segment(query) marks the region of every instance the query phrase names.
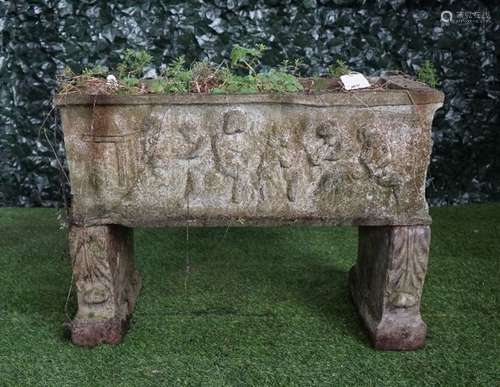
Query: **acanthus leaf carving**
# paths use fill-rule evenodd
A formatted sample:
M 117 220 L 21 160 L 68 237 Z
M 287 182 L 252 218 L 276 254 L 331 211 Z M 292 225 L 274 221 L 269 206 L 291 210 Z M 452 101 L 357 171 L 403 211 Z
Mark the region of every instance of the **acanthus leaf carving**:
M 405 308 L 415 306 L 420 300 L 421 292 L 426 271 L 429 246 L 430 233 L 426 230 L 416 229 L 403 227 L 393 234 L 391 240 L 393 257 L 389 276 L 390 302 L 396 307 Z
M 72 245 L 73 267 L 77 289 L 87 304 L 98 304 L 103 303 L 111 297 L 113 285 L 113 279 L 110 264 L 106 254 L 106 241 L 97 235 L 88 230 L 84 229 L 78 232 L 72 239 Z

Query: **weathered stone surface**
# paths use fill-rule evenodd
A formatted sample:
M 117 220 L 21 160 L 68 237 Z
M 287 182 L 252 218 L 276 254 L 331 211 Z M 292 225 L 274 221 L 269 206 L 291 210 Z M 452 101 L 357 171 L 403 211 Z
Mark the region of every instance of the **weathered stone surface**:
M 209 225 L 226 224 L 229 218 L 244 220 L 244 224 L 280 224 L 290 222 L 373 225 L 400 224 L 428 224 L 430 220 L 424 195 L 426 174 L 431 148 L 430 128 L 434 112 L 442 103 L 442 93 L 421 86 L 412 90 L 389 89 L 307 95 L 301 94 L 273 95 L 241 95 L 103 96 L 68 96 L 59 98 L 73 193 L 73 221 L 80 225 L 111 224 L 159 226 L 183 223 L 188 213 L 194 224 Z
M 430 226 L 398 226 L 376 227 L 364 226 L 359 228 L 359 236 L 358 259 L 357 264 L 351 269 L 350 276 L 351 293 L 361 315 L 372 338 L 374 346 L 379 349 L 400 350 L 407 350 L 416 349 L 425 345 L 426 325 L 420 317 L 420 303 L 423 284 L 427 267 L 430 239 Z
M 87 346 L 94 346 L 101 343 L 115 344 L 120 342 L 129 317 L 133 310 L 140 287 L 140 278 L 134 267 L 132 230 L 122 226 L 112 225 L 86 227 L 72 226 L 69 237 L 75 284 L 77 289 L 78 311 L 71 325 L 72 341 L 76 344 Z
M 352 295 L 378 349 L 416 349 L 424 344 L 426 327 L 420 316 L 420 299 L 426 268 L 430 236 L 428 208 L 425 199 L 425 178 L 432 145 L 430 129 L 434 111 L 442 105 L 443 93 L 404 79 L 388 80 L 387 89 L 317 94 L 222 95 L 64 96 L 59 98 L 73 195 L 70 240 L 78 295 L 79 310 L 71 326 L 73 342 L 87 346 L 119 342 L 139 289 L 139 278 L 133 267 L 131 230 L 123 226 L 155 226 L 185 224 L 186 220 L 195 225 L 226 225 L 230 219 L 239 220 L 231 224 L 269 225 L 295 223 L 360 225 L 358 261 L 350 275 Z

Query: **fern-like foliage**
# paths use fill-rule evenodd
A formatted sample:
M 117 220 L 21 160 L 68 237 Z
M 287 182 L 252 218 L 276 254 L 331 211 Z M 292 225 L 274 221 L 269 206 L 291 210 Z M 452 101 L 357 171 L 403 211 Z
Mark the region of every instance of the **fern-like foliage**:
M 137 78 L 142 77 L 143 73 L 145 67 L 150 64 L 152 60 L 152 56 L 147 52 L 143 50 L 135 51 L 130 49 L 126 49 L 123 58 L 121 62 L 117 67 L 117 74 L 119 78 Z
M 436 87 L 436 86 L 438 82 L 437 72 L 435 67 L 433 63 L 429 60 L 425 60 L 423 64 L 417 73 L 417 79 L 422 82 L 432 87 Z

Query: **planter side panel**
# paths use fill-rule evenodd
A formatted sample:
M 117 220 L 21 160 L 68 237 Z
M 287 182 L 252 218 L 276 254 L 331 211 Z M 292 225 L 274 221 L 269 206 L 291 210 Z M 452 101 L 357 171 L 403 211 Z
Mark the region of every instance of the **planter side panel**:
M 74 221 L 79 224 L 112 224 L 156 226 L 182 224 L 188 216 L 196 224 L 221 225 L 230 219 L 239 220 L 234 224 L 280 224 L 290 222 L 375 225 L 388 224 L 427 224 L 430 220 L 425 199 L 425 178 L 431 151 L 431 124 L 434 112 L 441 104 L 366 107 L 344 106 L 316 107 L 289 104 L 241 103 L 232 105 L 225 104 L 171 105 L 154 104 L 134 105 L 70 105 L 61 107 L 72 187 Z

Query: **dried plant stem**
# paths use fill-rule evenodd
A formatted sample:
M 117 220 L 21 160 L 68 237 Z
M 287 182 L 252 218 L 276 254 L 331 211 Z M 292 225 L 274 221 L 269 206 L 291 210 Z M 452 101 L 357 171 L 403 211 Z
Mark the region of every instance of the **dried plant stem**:
M 190 203 L 189 198 L 190 192 L 190 188 L 188 185 L 186 192 L 186 226 L 185 230 L 186 234 L 185 253 L 185 268 L 184 289 L 187 294 L 188 286 L 188 282 L 191 271 L 191 263 L 189 247 L 189 233 L 190 211 Z M 187 161 L 188 169 L 187 175 L 187 179 L 191 178 L 190 177 L 190 160 L 188 157 Z M 187 185 L 189 182 L 187 180 Z

